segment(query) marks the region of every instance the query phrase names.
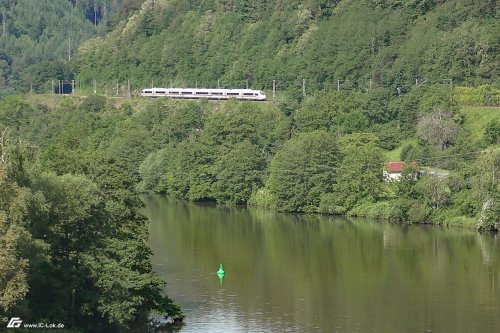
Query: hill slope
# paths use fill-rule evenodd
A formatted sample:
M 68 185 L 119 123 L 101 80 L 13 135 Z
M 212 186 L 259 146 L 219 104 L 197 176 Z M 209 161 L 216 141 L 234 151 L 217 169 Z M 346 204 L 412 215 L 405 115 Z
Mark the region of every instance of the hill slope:
M 70 79 L 68 60 L 70 54 L 74 54 L 81 41 L 95 36 L 95 30 L 90 22 L 85 19 L 81 11 L 66 0 L 18 0 L 16 1 L 0 1 L 0 16 L 3 22 L 0 38 L 0 95 L 13 90 L 27 91 L 32 87 L 35 91 L 42 88 L 43 84 L 52 79 Z
M 281 89 L 301 89 L 302 79 L 306 79 L 308 91 L 336 89 L 340 79 L 342 88 L 356 87 L 363 89 L 373 86 L 407 87 L 415 83 L 415 79 L 433 81 L 451 79 L 458 83 L 491 83 L 498 80 L 498 62 L 499 6 L 497 1 L 443 0 L 372 0 L 362 1 L 340 0 L 208 0 L 198 1 L 176 0 L 146 0 L 141 10 L 127 20 L 122 22 L 107 36 L 87 42 L 80 48 L 77 63 L 79 80 L 131 80 L 139 86 L 150 85 L 152 79 L 159 85 L 177 84 L 182 85 L 225 86 L 240 87 L 270 88 L 274 79 Z
M 103 33 L 112 28 L 119 20 L 124 19 L 132 12 L 140 8 L 142 1 L 133 0 L 0 0 L 0 96 L 16 92 L 25 92 L 29 90 L 36 92 L 44 92 L 52 89 L 52 81 L 61 79 L 70 80 L 74 78 L 72 61 L 78 47 L 82 41 L 95 37 L 99 33 Z

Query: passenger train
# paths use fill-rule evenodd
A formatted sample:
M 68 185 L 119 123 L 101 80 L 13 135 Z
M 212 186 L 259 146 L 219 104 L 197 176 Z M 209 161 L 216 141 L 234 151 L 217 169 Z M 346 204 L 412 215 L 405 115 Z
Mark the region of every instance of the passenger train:
M 150 88 L 142 90 L 141 96 L 150 97 L 168 97 L 182 99 L 204 99 L 202 98 L 213 100 L 226 100 L 233 98 L 240 100 L 266 101 L 266 96 L 263 91 L 247 89 L 213 89 L 205 88 L 201 89 L 195 88 Z

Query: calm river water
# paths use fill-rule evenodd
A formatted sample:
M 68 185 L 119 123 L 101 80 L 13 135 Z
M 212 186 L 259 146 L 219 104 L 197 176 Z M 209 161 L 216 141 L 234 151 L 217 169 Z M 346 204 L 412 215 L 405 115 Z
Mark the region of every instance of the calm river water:
M 225 208 L 187 203 L 154 196 L 144 198 L 146 205 L 146 214 L 150 220 L 150 242 L 155 270 L 168 282 L 167 294 L 181 305 L 187 317 L 182 332 L 451 332 L 500 332 L 500 237 L 467 231 L 403 226 L 369 221 L 340 219 L 327 217 L 286 215 L 264 210 L 239 208 Z M 220 262 L 227 273 L 221 283 L 216 273 Z

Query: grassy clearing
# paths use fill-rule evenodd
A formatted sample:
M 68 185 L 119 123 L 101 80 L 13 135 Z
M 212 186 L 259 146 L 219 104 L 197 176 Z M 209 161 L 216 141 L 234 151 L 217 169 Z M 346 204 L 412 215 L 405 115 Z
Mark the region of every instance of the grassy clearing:
M 483 135 L 484 129 L 489 122 L 495 118 L 500 119 L 500 107 L 463 107 L 460 112 L 464 119 L 464 127 L 469 130 L 472 136 L 476 140 L 481 139 Z
M 396 162 L 401 161 L 400 154 L 401 156 L 401 154 L 402 149 L 405 145 L 412 144 L 415 148 L 418 144 L 416 139 L 409 138 L 404 140 L 403 140 L 399 146 L 393 150 L 391 151 L 386 152 L 385 156 L 386 160 L 386 162 Z
M 390 162 L 395 162 L 400 161 L 400 155 L 402 147 L 403 146 L 400 146 L 395 149 L 391 151 L 386 152 L 385 157 L 387 162 L 392 161 Z

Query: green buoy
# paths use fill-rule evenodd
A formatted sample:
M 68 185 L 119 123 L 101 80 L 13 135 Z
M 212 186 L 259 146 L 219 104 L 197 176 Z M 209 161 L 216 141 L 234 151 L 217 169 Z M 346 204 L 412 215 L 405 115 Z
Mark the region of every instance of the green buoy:
M 220 280 L 220 283 L 221 285 L 225 274 L 222 264 L 221 263 L 218 271 L 217 274 Z

